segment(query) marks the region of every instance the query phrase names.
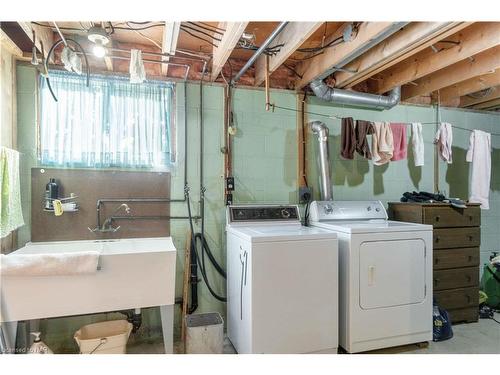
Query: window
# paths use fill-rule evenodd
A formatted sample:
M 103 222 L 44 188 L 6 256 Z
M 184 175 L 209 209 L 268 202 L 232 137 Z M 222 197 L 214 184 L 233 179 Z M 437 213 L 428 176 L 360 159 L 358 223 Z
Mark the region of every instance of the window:
M 85 77 L 73 73 L 58 71 L 50 71 L 50 82 L 59 102 L 54 101 L 47 86 L 45 78 L 41 77 L 40 102 L 40 144 L 42 165 L 51 166 L 65 166 L 99 168 L 113 167 L 134 168 L 161 168 L 173 161 L 173 144 L 171 139 L 174 108 L 174 84 L 160 81 L 147 82 L 140 84 L 131 84 L 126 78 L 91 75 L 89 88 L 85 85 Z

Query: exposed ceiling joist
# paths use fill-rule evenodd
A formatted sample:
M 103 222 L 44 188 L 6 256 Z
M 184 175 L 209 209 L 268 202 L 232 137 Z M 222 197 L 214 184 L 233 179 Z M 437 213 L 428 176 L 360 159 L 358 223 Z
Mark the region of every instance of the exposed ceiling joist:
M 460 99 L 460 106 L 463 107 L 470 107 L 478 105 L 487 102 L 498 99 L 500 99 L 500 84 L 490 88 L 489 92 L 488 92 L 483 96 L 475 97 L 469 96 L 465 96 Z
M 51 47 L 54 41 L 52 29 L 43 27 L 33 24 L 30 22 L 18 22 L 19 25 L 29 38 L 33 42 L 33 30 L 35 33 L 35 37 L 36 41 L 35 44 L 39 52 L 42 52 L 41 41 L 43 45 L 44 58 L 46 58 L 49 50 Z M 52 64 L 54 61 L 52 55 L 50 61 Z
M 500 98 L 497 98 L 497 99 L 482 103 L 476 105 L 471 107 L 471 108 L 481 110 L 486 110 L 495 109 L 499 107 L 500 107 Z
M 19 47 L 14 43 L 4 31 L 0 29 L 0 47 L 1 49 L 5 49 L 15 56 L 21 56 L 24 54 L 23 53 Z
M 162 53 L 172 55 L 174 55 L 177 47 L 177 43 L 181 24 L 181 22 L 165 22 L 162 39 Z M 162 75 L 167 76 L 168 72 L 168 64 L 162 64 L 161 69 Z M 169 61 L 170 57 L 166 56 L 162 57 L 162 61 Z
M 280 67 L 295 51 L 298 48 L 324 23 L 322 22 L 289 22 L 286 29 L 286 33 L 281 33 L 273 40 L 273 45 L 276 45 L 285 44 L 275 56 L 269 56 L 269 74 L 270 74 Z M 255 85 L 258 86 L 264 82 L 266 73 L 265 62 L 265 56 L 261 55 L 255 63 Z
M 403 63 L 385 72 L 383 72 L 376 89 L 376 93 L 384 93 L 395 87 L 414 81 L 452 65 L 460 61 L 487 50 L 500 45 L 500 23 L 482 23 L 476 23 L 460 32 L 459 40 L 459 44 L 424 57 L 407 63 Z M 406 90 L 409 91 L 419 91 L 417 90 Z
M 212 69 L 210 77 L 211 81 L 215 81 L 232 52 L 239 41 L 249 22 L 221 22 L 218 27 L 225 29 L 224 34 L 217 46 L 213 48 Z
M 359 27 L 357 34 L 351 41 L 341 43 L 330 48 L 325 49 L 323 53 L 301 63 L 299 70 L 304 76 L 296 82 L 296 89 L 300 89 L 315 79 L 321 79 L 326 77 L 336 70 L 334 68 L 339 68 L 344 66 L 393 34 L 398 31 L 408 23 L 406 22 L 363 22 Z
M 466 95 L 495 86 L 500 85 L 500 69 L 497 70 L 460 82 L 440 90 L 440 99 L 442 103 L 448 102 Z
M 408 85 L 403 87 L 402 92 L 402 99 L 405 100 L 416 96 L 428 94 L 457 83 L 489 72 L 500 68 L 500 46 L 489 49 L 475 56 L 471 59 L 466 59 L 428 75 L 414 82 L 417 85 Z
M 376 74 L 415 54 L 442 39 L 457 32 L 472 24 L 465 22 L 415 22 L 407 26 L 402 30 L 388 38 L 352 62 L 345 66 L 349 71 L 340 71 L 335 74 L 336 87 L 349 88 L 364 81 Z

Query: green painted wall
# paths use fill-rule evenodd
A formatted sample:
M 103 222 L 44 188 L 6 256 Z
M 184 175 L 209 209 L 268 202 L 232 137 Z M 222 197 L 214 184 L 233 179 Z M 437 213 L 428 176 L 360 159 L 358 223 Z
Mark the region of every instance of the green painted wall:
M 236 89 L 233 100 L 234 120 L 238 130 L 234 140 L 233 160 L 236 189 L 233 200 L 238 203 L 262 202 L 297 203 L 297 155 L 296 136 L 297 112 L 278 109 L 270 113 L 264 110 L 264 94 L 262 90 Z M 412 158 L 378 167 L 359 157 L 352 161 L 341 160 L 338 154 L 340 138 L 340 120 L 310 114 L 307 119 L 319 119 L 328 124 L 330 131 L 330 152 L 332 163 L 332 180 L 335 199 L 379 199 L 385 202 L 399 199 L 402 193 L 409 190 L 433 190 L 434 180 L 433 145 L 434 125 L 423 125 L 426 151 L 425 167 L 415 168 Z M 223 155 L 220 150 L 223 144 L 223 89 L 219 86 L 203 86 L 204 144 L 204 185 L 206 189 L 206 236 L 216 258 L 225 266 L 225 207 L 223 201 Z M 199 135 L 200 117 L 199 84 L 187 84 L 187 102 L 184 104 L 184 84 L 178 84 L 176 97 L 179 159 L 172 171 L 172 197 L 183 197 L 183 150 L 184 132 L 182 127 L 186 105 L 188 132 L 188 178 L 194 215 L 199 212 Z M 17 69 L 18 91 L 18 135 L 19 149 L 23 154 L 21 177 L 24 188 L 22 196 L 26 220 L 29 224 L 30 184 L 29 169 L 36 164 L 35 139 L 35 100 L 36 78 L 34 68 L 20 64 Z M 308 111 L 326 115 L 351 116 L 357 119 L 403 122 L 431 122 L 436 120 L 436 108 L 403 105 L 381 112 L 331 106 L 314 98 L 309 98 L 307 107 Z M 440 189 L 452 195 L 467 199 L 469 169 L 465 159 L 469 133 L 457 129 L 454 133 L 454 164 L 448 166 L 440 162 Z M 483 262 L 490 251 L 499 249 L 500 200 L 499 137 L 493 137 L 493 169 L 491 209 L 483 212 L 482 241 L 481 253 Z M 48 344 L 61 351 L 73 351 L 72 334 L 83 324 L 108 318 L 102 314 L 89 317 L 56 319 L 43 323 L 42 328 L 46 333 Z M 452 109 L 441 109 L 441 120 L 466 128 L 500 132 L 500 115 L 481 113 Z M 184 251 L 188 222 L 179 220 L 171 222 L 171 233 L 178 250 L 176 292 L 181 297 Z M 142 334 L 130 340 L 161 340 L 158 309 L 149 309 L 146 313 Z M 318 193 L 315 137 L 309 134 L 307 145 L 308 178 L 316 197 Z M 225 313 L 224 305 L 211 297 L 204 284 L 200 283 L 199 312 L 214 311 Z M 296 94 L 290 91 L 272 91 L 272 100 L 276 105 L 296 109 Z M 208 275 L 215 289 L 221 293 L 225 292 L 224 281 L 210 268 Z M 173 215 L 187 215 L 185 204 L 172 204 L 171 210 Z M 21 241 L 29 241 L 29 225 L 20 230 Z M 176 312 L 176 326 L 179 327 L 179 308 Z

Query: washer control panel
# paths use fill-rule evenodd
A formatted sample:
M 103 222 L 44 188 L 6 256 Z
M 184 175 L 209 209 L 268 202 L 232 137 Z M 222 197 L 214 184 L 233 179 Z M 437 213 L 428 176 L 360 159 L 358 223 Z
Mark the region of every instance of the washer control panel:
M 300 222 L 300 217 L 298 207 L 299 206 L 293 205 L 236 205 L 228 207 L 228 219 L 229 223 L 245 223 L 274 222 L 278 221 L 283 222 Z
M 386 210 L 382 203 L 379 201 L 315 201 L 311 203 L 310 213 L 311 212 L 311 221 L 343 220 L 359 220 L 382 219 L 386 220 L 388 218 Z

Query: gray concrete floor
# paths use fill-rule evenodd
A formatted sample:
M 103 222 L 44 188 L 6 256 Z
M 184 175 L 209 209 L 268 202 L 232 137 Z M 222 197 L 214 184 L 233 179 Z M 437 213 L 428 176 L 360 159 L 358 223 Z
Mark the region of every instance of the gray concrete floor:
M 369 354 L 500 354 L 500 324 L 488 319 L 482 319 L 476 323 L 453 325 L 454 338 L 441 342 L 430 342 L 427 347 L 422 347 L 418 345 L 410 345 L 384 349 L 369 352 Z M 145 343 L 130 345 L 127 348 L 127 352 L 131 354 L 160 354 L 164 353 L 163 342 Z M 235 354 L 235 350 L 227 338 L 224 340 L 224 354 Z M 183 353 L 182 343 L 178 342 L 174 344 L 174 353 Z M 500 314 L 496 313 L 494 318 L 500 322 Z

